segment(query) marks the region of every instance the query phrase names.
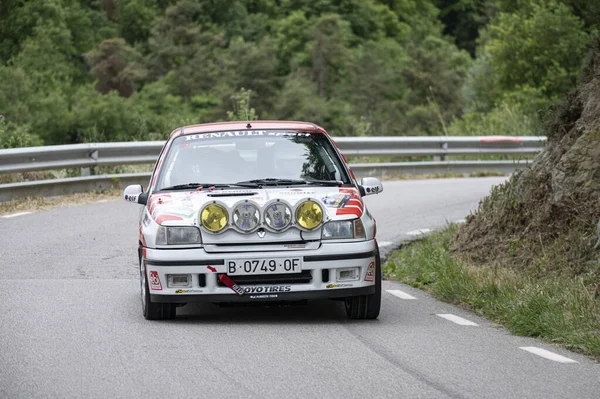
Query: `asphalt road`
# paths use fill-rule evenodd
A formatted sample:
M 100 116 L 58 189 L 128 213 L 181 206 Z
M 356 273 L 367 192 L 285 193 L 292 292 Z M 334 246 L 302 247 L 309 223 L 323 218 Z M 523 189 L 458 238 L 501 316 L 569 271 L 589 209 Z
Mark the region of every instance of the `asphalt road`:
M 0 398 L 120 398 L 189 397 L 212 398 L 230 397 L 305 398 L 436 398 L 441 397 L 498 398 L 600 398 L 600 365 L 581 356 L 531 339 L 513 336 L 483 319 L 396 282 L 384 282 L 384 291 L 381 317 L 375 321 L 348 321 L 339 302 L 319 301 L 303 306 L 280 308 L 220 308 L 213 305 L 186 306 L 175 321 L 150 322 L 143 319 L 139 302 L 136 257 L 136 227 L 138 210 L 134 205 L 118 201 L 52 210 L 10 218 L 0 218 L 0 282 L 3 288 L 0 294 Z M 407 233 L 463 218 L 500 178 L 386 182 L 384 193 L 366 200 L 378 221 L 379 242 L 395 243 L 411 237 Z M 532 346 L 567 358 L 548 359 L 521 349 Z M 476 325 L 461 325 L 438 315 L 449 315 L 465 318 Z

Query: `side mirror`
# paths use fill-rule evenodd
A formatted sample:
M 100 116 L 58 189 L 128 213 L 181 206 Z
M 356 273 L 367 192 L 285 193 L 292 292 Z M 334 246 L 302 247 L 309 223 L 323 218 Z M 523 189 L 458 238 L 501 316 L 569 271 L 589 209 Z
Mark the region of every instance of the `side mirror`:
M 380 180 L 376 178 L 372 177 L 366 177 L 361 179 L 360 191 L 363 196 L 382 193 L 383 189 L 383 186 Z
M 142 185 L 130 185 L 125 188 L 123 195 L 125 201 L 130 202 L 146 205 L 147 201 L 148 193 L 144 193 Z

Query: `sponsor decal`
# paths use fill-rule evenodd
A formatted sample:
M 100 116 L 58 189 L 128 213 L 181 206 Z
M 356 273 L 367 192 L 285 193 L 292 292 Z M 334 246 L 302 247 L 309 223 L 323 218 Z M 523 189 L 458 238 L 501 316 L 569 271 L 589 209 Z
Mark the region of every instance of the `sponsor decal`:
M 208 267 L 207 265 L 207 269 L 214 273 L 217 271 L 215 267 L 214 269 L 214 267 L 209 265 Z
M 178 294 L 183 293 L 199 293 L 203 292 L 203 290 L 191 289 L 178 289 L 174 292 Z
M 280 191 L 279 194 L 282 195 L 313 195 L 317 192 L 313 191 L 304 191 L 304 189 L 290 189 L 292 190 Z
M 145 227 L 147 227 L 150 223 L 151 220 L 147 213 L 144 214 L 143 222 L 142 222 Z
M 359 217 L 363 215 L 364 207 L 362 201 L 357 190 L 353 188 L 339 188 L 339 192 L 350 196 L 350 198 L 344 203 L 343 207 L 337 207 L 336 215 L 353 215 Z
M 157 224 L 161 224 L 165 222 L 166 221 L 183 221 L 183 218 L 179 216 L 167 214 L 161 214 L 156 217 L 155 220 Z
M 171 194 L 155 194 L 150 196 L 147 206 L 149 213 L 153 216 L 156 209 L 158 205 L 162 205 L 166 203 L 169 203 L 173 201 Z
M 284 244 L 284 248 L 285 247 L 289 249 L 303 249 L 307 246 L 304 244 Z
M 310 137 L 310 133 L 293 132 L 275 131 L 247 130 L 242 131 L 234 131 L 216 132 L 186 135 L 186 141 L 190 141 L 207 139 L 220 138 L 242 137 L 255 136 L 263 136 L 286 137 Z
M 162 290 L 162 287 L 159 276 L 157 271 L 149 271 L 149 278 L 150 288 L 153 290 Z
M 125 195 L 125 200 L 129 202 L 138 202 L 138 195 Z
M 333 208 L 344 208 L 352 198 L 352 196 L 351 195 L 343 194 L 336 194 L 338 195 L 329 196 L 321 198 L 321 200 L 325 205 L 326 207 Z
M 291 286 L 287 286 L 281 285 L 283 286 L 256 286 L 244 287 L 243 289 L 245 293 L 264 293 L 285 292 L 290 292 L 291 290 Z
M 265 299 L 276 298 L 279 296 L 276 294 L 269 294 L 265 295 L 252 295 L 251 294 L 250 299 Z
M 375 262 L 371 262 L 368 266 L 367 271 L 365 276 L 364 281 L 369 282 L 373 282 L 375 277 Z
M 337 284 L 329 284 L 325 287 L 329 289 L 334 288 L 343 288 L 352 287 L 353 285 L 354 284 L 344 283 L 340 284 L 336 283 Z

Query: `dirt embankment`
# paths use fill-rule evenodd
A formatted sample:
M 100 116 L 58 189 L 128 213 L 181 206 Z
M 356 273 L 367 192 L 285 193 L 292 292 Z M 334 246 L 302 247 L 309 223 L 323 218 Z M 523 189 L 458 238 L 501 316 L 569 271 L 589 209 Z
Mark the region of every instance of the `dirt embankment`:
M 563 104 L 552 109 L 547 127 L 548 145 L 536 159 L 531 167 L 516 174 L 505 184 L 497 187 L 481 203 L 477 212 L 468 218 L 453 241 L 452 248 L 455 254 L 479 264 L 516 268 L 538 277 L 553 275 L 583 276 L 589 284 L 600 281 L 600 250 L 594 249 L 598 236 L 596 226 L 600 217 L 600 38 L 586 63 L 581 87 L 569 94 Z

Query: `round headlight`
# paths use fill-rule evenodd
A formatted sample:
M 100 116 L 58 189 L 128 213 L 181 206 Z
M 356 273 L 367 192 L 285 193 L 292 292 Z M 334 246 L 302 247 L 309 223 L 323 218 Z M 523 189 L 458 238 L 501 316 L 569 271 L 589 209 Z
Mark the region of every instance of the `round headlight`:
M 316 202 L 311 200 L 307 200 L 298 206 L 296 210 L 296 219 L 298 224 L 303 228 L 308 230 L 312 230 L 320 225 L 323 219 L 323 212 L 321 206 Z
M 260 219 L 260 214 L 258 208 L 254 205 L 250 203 L 243 203 L 237 206 L 236 206 L 233 212 L 233 222 L 235 226 L 241 230 L 246 232 L 250 232 L 258 226 Z
M 208 230 L 212 232 L 218 232 L 222 230 L 227 226 L 228 220 L 228 214 L 226 210 L 223 206 L 216 204 L 211 204 L 206 206 L 202 209 L 200 217 L 202 226 Z
M 275 202 L 270 205 L 266 208 L 264 213 L 265 223 L 271 228 L 275 230 L 281 230 L 289 226 L 291 222 L 292 218 L 292 213 L 290 207 L 283 203 Z

